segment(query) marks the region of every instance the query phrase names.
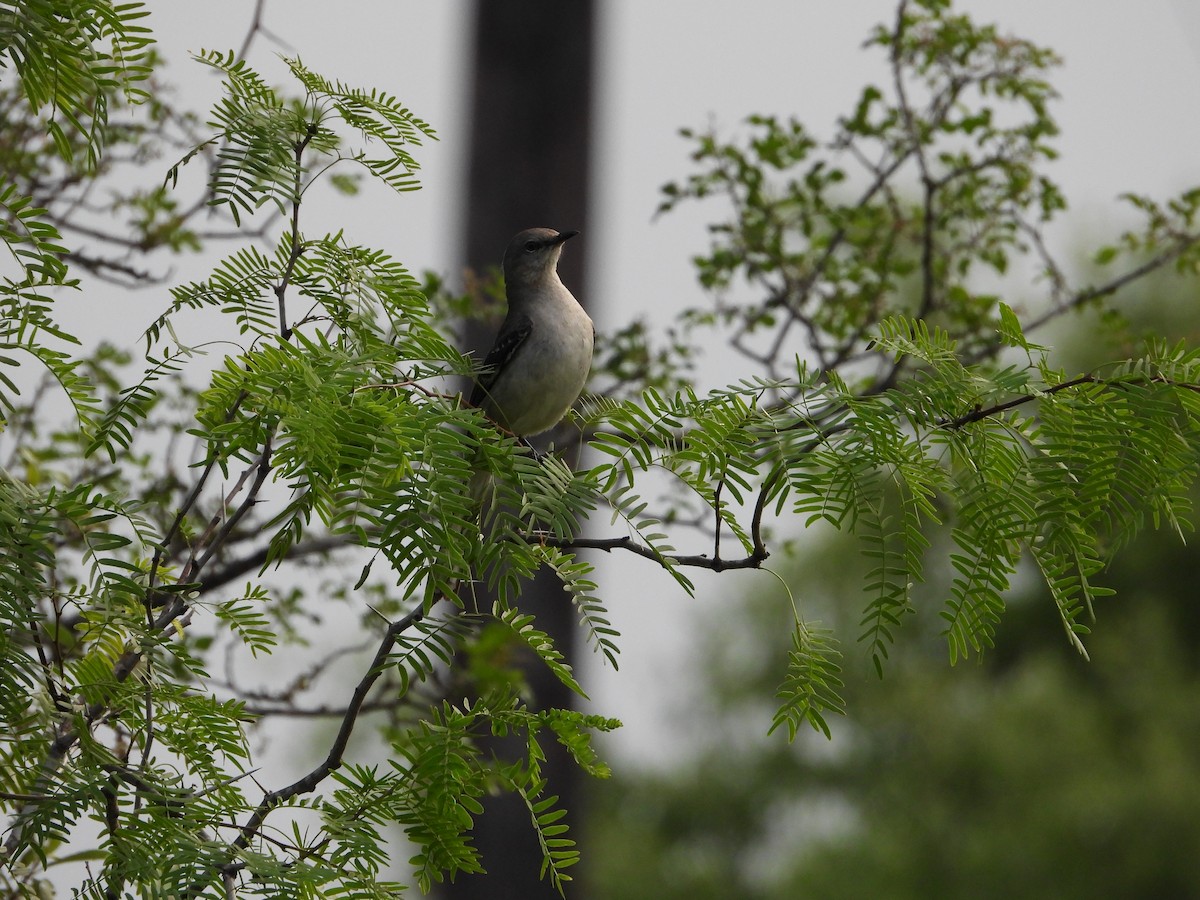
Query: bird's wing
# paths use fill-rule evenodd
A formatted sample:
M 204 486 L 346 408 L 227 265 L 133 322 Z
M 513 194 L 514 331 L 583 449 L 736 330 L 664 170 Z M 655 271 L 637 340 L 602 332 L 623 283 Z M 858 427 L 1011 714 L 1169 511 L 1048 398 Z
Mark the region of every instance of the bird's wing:
M 521 346 L 531 333 L 533 328 L 532 321 L 528 316 L 522 315 L 505 321 L 493 347 L 484 360 L 481 372 L 476 381 L 470 400 L 472 406 L 477 406 L 483 402 L 492 386 Z

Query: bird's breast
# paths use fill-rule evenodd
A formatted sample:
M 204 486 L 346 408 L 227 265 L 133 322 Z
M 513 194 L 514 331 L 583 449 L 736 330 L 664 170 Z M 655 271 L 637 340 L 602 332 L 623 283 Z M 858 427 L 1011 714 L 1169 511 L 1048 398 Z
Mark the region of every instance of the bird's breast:
M 561 421 L 581 393 L 590 370 L 593 352 L 594 332 L 591 320 L 572 297 L 570 304 L 558 304 L 554 308 L 543 310 L 530 336 L 518 351 L 519 358 L 509 368 L 512 376 L 492 386 L 492 397 L 500 423 L 519 436 L 533 435 L 552 428 Z

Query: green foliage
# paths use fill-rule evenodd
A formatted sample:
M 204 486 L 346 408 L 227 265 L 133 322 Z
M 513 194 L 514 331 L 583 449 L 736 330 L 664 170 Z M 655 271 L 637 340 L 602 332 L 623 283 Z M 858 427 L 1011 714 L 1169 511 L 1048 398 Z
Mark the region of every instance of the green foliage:
M 590 577 L 592 569 L 588 563 L 569 554 L 546 547 L 544 563 L 555 571 L 569 595 L 585 631 L 587 640 L 594 650 L 600 652 L 614 669 L 618 668 L 617 657 L 620 652 L 616 640 L 621 634 L 615 629 L 602 600 L 595 596 L 597 585 Z
M 149 15 L 141 2 L 115 4 L 106 0 L 23 0 L 0 4 L 0 66 L 10 63 L 20 78 L 23 94 L 34 112 L 48 111 L 45 127 L 62 159 L 73 161 L 75 152 L 74 136 L 84 138 L 87 168 L 95 169 L 103 152 L 109 97 L 118 90 L 128 102 L 139 102 L 149 98 L 143 85 L 151 73 L 150 46 L 153 40 L 149 29 L 139 21 Z
M 128 354 L 67 355 L 49 341 L 78 342 L 53 322 L 42 286 L 70 284 L 60 235 L 16 188 L 5 189 L 6 244 L 25 276 L 6 282 L 5 360 L 21 349 L 43 360 L 79 412 L 75 430 L 44 435 L 12 378 L 2 384 L 22 476 L 3 479 L 3 732 L 20 738 L 1 744 L 10 859 L 51 864 L 85 817 L 102 823 L 102 852 L 84 889 L 181 897 L 196 895 L 227 876 L 270 886 L 273 897 L 327 890 L 357 896 L 390 896 L 397 888 L 377 879 L 390 860 L 380 841 L 389 824 L 403 828 L 415 850 L 413 874 L 422 885 L 481 868 L 468 832 L 482 793 L 496 782 L 524 798 L 545 853 L 544 876 L 559 888 L 577 855 L 546 792 L 536 735 L 549 732 L 597 776 L 607 772 L 591 753 L 586 731 L 617 726 L 605 719 L 525 712 L 524 700 L 507 692 L 458 707 L 430 697 L 474 633 L 475 614 L 428 615 L 437 601 L 465 606 L 466 585 L 477 576 L 502 586 L 493 621 L 526 646 L 566 684 L 583 693 L 552 639 L 516 607 L 522 581 L 550 557 L 605 653 L 616 651 L 587 566 L 522 535 L 573 536 L 595 503 L 592 490 L 555 457 L 534 460 L 439 385 L 470 367 L 434 326 L 426 295 L 405 268 L 385 253 L 356 245 L 340 231 L 312 239 L 300 231 L 304 188 L 336 161 L 360 164 L 400 192 L 416 187 L 409 148 L 433 132 L 390 97 L 329 82 L 292 62 L 306 98 L 286 101 L 241 60 L 206 53 L 202 60 L 225 72 L 228 89 L 210 119 L 218 133 L 186 158 L 216 147 L 208 196 L 237 222 L 266 203 L 287 214 L 273 252 L 251 244 L 233 251 L 207 278 L 173 288 L 171 305 L 145 329 L 145 372 L 127 387 L 119 370 Z M 383 644 L 342 718 L 347 738 L 364 703 L 399 711 L 394 775 L 334 761 L 314 772 L 312 786 L 292 785 L 257 799 L 241 781 L 251 768 L 247 729 L 255 718 L 244 699 L 225 696 L 209 665 L 225 635 L 257 656 L 304 642 L 300 605 L 254 579 L 232 600 L 207 596 L 236 575 L 355 546 L 388 564 L 390 578 L 369 586 L 393 623 L 375 635 Z M 469 491 L 473 459 L 484 451 L 507 481 L 502 526 L 481 533 L 477 506 Z M 188 317 L 208 312 L 229 321 L 234 349 L 206 373 L 197 366 L 213 345 L 187 344 Z M 175 477 L 152 438 L 163 427 L 199 441 L 191 473 Z M 501 766 L 476 743 L 495 727 L 528 735 L 529 760 Z M 334 651 L 266 705 L 265 715 L 292 712 L 298 693 L 338 656 Z M 294 825 L 262 833 L 266 816 L 319 809 L 322 825 L 313 835 Z M 343 151 L 334 117 L 383 151 Z M 300 799 L 328 776 L 343 784 L 314 802 Z M 33 889 L 42 882 L 35 867 L 4 875 Z M 208 382 L 197 392 L 184 378 Z
M 218 618 L 228 623 L 231 631 L 239 637 L 255 657 L 260 653 L 268 655 L 278 642 L 269 621 L 261 611 L 261 607 L 269 598 L 267 591 L 261 586 L 249 584 L 244 597 L 225 602 L 216 607 L 215 612 Z
M 79 363 L 64 348 L 78 345 L 78 340 L 55 322 L 52 313 L 53 302 L 49 292 L 54 288 L 75 286 L 62 259 L 65 252 L 57 228 L 42 219 L 46 211 L 32 206 L 30 198 L 21 195 L 14 184 L 0 185 L 0 236 L 19 271 L 16 277 L 0 275 L 0 366 L 15 368 L 21 363 L 15 353 L 31 357 L 42 365 L 70 399 L 81 424 L 87 424 L 96 413 L 96 405 L 86 380 L 78 374 Z M 15 396 L 20 392 L 17 383 L 0 369 L 0 422 L 5 421 L 15 410 Z
M 802 725 L 808 725 L 830 738 L 830 729 L 824 717 L 826 711 L 844 713 L 844 704 L 838 693 L 843 684 L 839 676 L 841 669 L 839 662 L 840 654 L 830 633 L 812 629 L 797 619 L 793 639 L 793 646 L 788 658 L 787 676 L 777 695 L 784 702 L 772 721 L 771 731 L 786 723 L 789 739 L 794 740 Z
M 315 159 L 326 169 L 332 162 L 355 162 L 399 193 L 420 187 L 414 173 L 420 167 L 407 148 L 420 144 L 424 137 L 435 137 L 434 131 L 388 94 L 351 88 L 311 72 L 297 58 L 285 61 L 307 94 L 302 102 L 289 102 L 232 52 L 203 51 L 195 59 L 218 70 L 225 77 L 226 96 L 214 107 L 209 123 L 216 135 L 187 154 L 180 164 L 190 162 L 206 146 L 217 145 L 217 162 L 210 180 L 211 204 L 226 207 L 237 223 L 243 213 L 251 214 L 267 203 L 286 215 L 291 205 L 299 201 Z M 368 155 L 367 150 L 344 151 L 336 128 L 338 121 L 358 132 L 366 141 L 381 141 L 385 149 L 381 156 Z M 172 183 L 178 179 L 178 164 L 168 174 Z
M 1053 53 L 953 13 L 948 3 L 903 4 L 895 28 L 878 27 L 869 44 L 887 53 L 895 79 L 893 93 L 872 84 L 864 88 L 853 114 L 840 119 L 835 133 L 824 141 L 798 121 L 760 115 L 749 117 L 750 137 L 744 142 L 723 142 L 714 134 L 682 133 L 696 144 L 692 157 L 703 171 L 664 188 L 663 212 L 691 200 L 720 196 L 733 204 L 732 220 L 711 226 L 712 248 L 695 260 L 700 284 L 719 292 L 747 283 L 759 299 L 743 304 L 727 301 L 718 315 L 735 327 L 734 345 L 750 359 L 766 362 L 769 370 L 791 360 L 770 343 L 773 335 L 804 331 L 820 364 L 838 368 L 850 347 L 887 313 L 906 310 L 943 324 L 954 336 L 973 341 L 990 341 L 996 297 L 974 293 L 970 277 L 983 266 L 1003 275 L 1011 257 L 1025 251 L 1028 235 L 1066 207 L 1060 191 L 1035 167 L 1056 154 L 1050 142 L 1058 131 L 1048 107 L 1055 94 L 1044 78 L 1057 61 Z M 709 320 L 713 313 L 695 309 L 692 320 Z
M 926 583 L 937 584 L 951 661 L 991 649 L 1022 566 L 1039 572 L 1070 643 L 1081 652 L 1113 557 L 1147 525 L 1185 531 L 1200 457 L 1200 350 L 1151 340 L 1138 357 L 1068 373 L 1029 334 L 1053 317 L 1103 300 L 1155 268 L 1195 264 L 1197 192 L 1163 203 L 1135 197 L 1148 225 L 1102 259 L 1133 265 L 1108 282 L 1072 290 L 1039 231 L 1066 204 L 1038 166 L 1053 155 L 1049 52 L 928 2 L 900 4 L 895 25 L 872 36 L 894 69 L 890 91 L 871 85 L 828 141 L 798 122 L 755 115 L 746 141 L 691 134 L 698 173 L 665 189 L 664 210 L 716 194 L 732 203 L 696 273 L 716 302 L 685 311 L 662 348 L 636 323 L 601 342 L 597 386 L 560 444 L 592 450 L 581 470 L 506 436 L 445 385 L 473 368 L 445 337 L 450 322 L 499 285 L 481 280 L 464 298 L 449 297 L 435 277 L 420 282 L 392 255 L 311 221 L 308 187 L 361 167 L 402 195 L 417 186 L 415 149 L 434 132 L 388 92 L 349 87 L 287 60 L 297 97 L 271 86 L 235 53 L 200 53 L 226 85 L 204 128 L 148 102 L 144 126 L 119 133 L 103 122 L 113 96 L 137 100 L 149 64 L 136 6 L 32 4 L 3 19 L 33 115 L 50 103 L 50 144 L 87 147 L 102 177 L 106 133 L 147 148 L 159 122 L 186 122 L 199 130 L 162 185 L 119 195 L 141 249 L 190 247 L 197 239 L 179 198 L 186 164 L 206 164 L 200 203 L 230 219 L 240 242 L 203 278 L 171 287 L 169 304 L 142 332 L 143 345 L 82 351 L 78 337 L 52 317 L 54 289 L 77 288 L 70 215 L 34 199 L 37 164 L 22 164 L 0 189 L 0 232 L 17 271 L 1 284 L 0 636 L 0 789 L 7 818 L 5 888 L 28 894 L 45 889 L 44 868 L 93 851 L 80 894 L 189 897 L 254 890 L 275 896 L 393 896 L 391 839 L 402 832 L 420 888 L 483 870 L 470 833 L 489 791 L 520 797 L 541 851 L 541 877 L 562 892 L 579 855 L 543 766 L 547 742 L 557 742 L 586 773 L 608 775 L 590 740 L 618 722 L 536 704 L 521 667 L 542 666 L 575 694 L 585 694 L 561 640 L 522 607 L 524 585 L 544 568 L 558 578 L 594 651 L 616 666 L 618 636 L 584 550 L 599 549 L 666 572 L 685 593 L 697 590 L 693 570 L 761 569 L 793 527 L 852 533 L 869 565 L 855 598 L 859 639 L 880 674 Z M 841 629 L 823 630 L 794 608 L 771 730 L 834 732 L 829 715 L 844 712 Z M 284 786 L 255 769 L 254 724 L 278 715 L 330 716 L 334 734 L 307 774 Z M 980 270 L 997 278 L 1028 253 L 1050 274 L 1052 309 L 1033 317 L 977 288 Z M 732 385 L 699 385 L 690 375 L 701 329 L 727 339 L 747 368 Z M 351 734 L 381 713 L 391 768 L 361 762 Z M 237 669 L 270 652 L 293 678 L 277 689 L 247 687 Z M 307 692 L 353 662 L 360 672 L 347 697 L 323 708 Z M 30 41 L 71 12 L 42 55 L 74 73 L 57 92 Z M 55 429 L 44 420 L 45 383 L 69 399 L 74 423 Z M 38 360 L 49 380 L 33 386 L 9 372 L 23 356 Z M 76 849 L 86 818 L 98 828 L 94 847 Z M 203 344 L 194 338 L 197 319 L 224 329 Z M 88 83 L 102 95 L 84 116 L 79 94 Z
M 1103 257 L 1108 264 L 1134 252 L 1150 258 L 1124 277 L 1075 291 L 1047 250 L 1040 229 L 1066 207 L 1063 196 L 1038 166 L 1054 156 L 1053 90 L 1045 76 L 1058 61 L 1052 52 L 956 13 L 948 2 L 901 3 L 893 26 L 877 28 L 869 44 L 885 51 L 894 77 L 890 89 L 871 85 L 827 141 L 797 121 L 756 114 L 743 141 L 686 131 L 699 172 L 665 187 L 661 211 L 719 196 L 732 211 L 727 220 L 710 227 L 712 247 L 695 260 L 698 280 L 719 302 L 684 314 L 693 327 L 717 327 L 766 378 L 752 408 L 751 452 L 729 454 L 750 464 L 750 484 L 761 484 L 755 509 L 737 508 L 749 552 L 760 543 L 757 515 L 765 505 L 789 506 L 809 527 L 821 522 L 855 532 L 869 561 L 861 636 L 880 675 L 898 626 L 914 611 L 911 591 L 925 579 L 938 530 L 948 531 L 953 576 L 942 612 L 952 661 L 983 651 L 992 644 L 1017 567 L 1030 560 L 1047 583 L 1069 640 L 1082 654 L 1095 600 L 1109 592 L 1099 582 L 1114 553 L 1145 523 L 1185 526 L 1198 451 L 1191 408 L 1197 373 L 1193 349 L 1147 346 L 1143 357 L 1077 376 L 1054 370 L 1049 351 L 1025 334 L 1060 314 L 1107 297 L 1139 275 L 1171 262 L 1182 272 L 1195 264 L 1195 191 L 1166 202 L 1130 197 L 1148 221 Z M 666 408 L 656 393 L 642 401 L 664 424 L 656 431 L 632 420 L 598 439 L 603 450 L 624 457 L 623 478 L 684 455 L 676 450 L 711 434 L 731 449 L 729 434 L 681 402 Z M 1014 258 L 1031 254 L 1050 281 L 1055 309 L 1022 322 L 1012 306 L 974 288 L 981 266 L 1002 277 Z M 800 641 L 776 726 L 800 709 L 811 663 Z M 624 446 L 650 434 L 659 453 Z M 796 367 L 790 347 L 803 343 L 808 360 Z M 703 505 L 722 515 L 710 496 Z M 1022 365 L 1005 348 L 1024 354 Z
M 1163 854 L 1163 844 L 1191 845 L 1200 835 L 1194 811 L 1199 783 L 1193 736 L 1200 719 L 1197 616 L 1189 589 L 1198 573 L 1193 549 L 1147 532 L 1107 572 L 1118 598 L 1100 602 L 1088 663 L 1063 650 L 1053 598 L 1033 577 L 1018 581 L 997 634 L 997 647 L 976 665 L 947 668 L 935 635 L 936 617 L 917 617 L 896 637 L 892 676 L 881 683 L 869 676 L 866 648 L 846 647 L 847 720 L 832 722 L 833 742 L 802 737 L 790 748 L 754 732 L 742 718 L 770 691 L 789 640 L 777 591 L 740 598 L 742 640 L 730 641 L 725 607 L 699 622 L 700 635 L 679 707 L 710 703 L 716 712 L 677 766 L 653 771 L 621 771 L 598 792 L 586 853 L 595 892 L 620 900 L 827 897 L 1063 898 L 1189 895 L 1199 864 L 1190 854 Z M 816 604 L 834 629 L 854 624 L 836 598 L 854 590 L 858 578 L 853 537 L 839 536 L 804 551 L 785 578 L 793 585 L 821 584 L 833 602 Z M 1191 314 L 1183 306 L 1179 325 L 1190 329 Z
M 411 841 L 422 850 L 412 859 L 419 885 L 427 892 L 432 884 L 460 873 L 477 873 L 483 870 L 468 833 L 474 817 L 483 813 L 480 798 L 491 779 L 520 795 L 526 803 L 543 852 L 542 874 L 559 890 L 571 878 L 563 871 L 578 859 L 573 840 L 561 836 L 568 830 L 560 821 L 565 811 L 553 808 L 558 797 L 545 796 L 546 782 L 540 771 L 546 756 L 538 737 L 548 728 L 584 768 L 600 776 L 608 771 L 596 766 L 586 732 L 590 730 L 610 731 L 619 724 L 614 721 L 562 710 L 533 713 L 511 695 L 499 694 L 460 707 L 445 703 L 416 731 L 408 731 L 392 745 L 397 756 L 393 763 L 404 781 L 421 787 L 409 793 L 409 809 L 398 817 Z M 487 758 L 477 743 L 484 725 L 499 736 L 515 731 L 526 734 L 525 756 L 507 765 Z

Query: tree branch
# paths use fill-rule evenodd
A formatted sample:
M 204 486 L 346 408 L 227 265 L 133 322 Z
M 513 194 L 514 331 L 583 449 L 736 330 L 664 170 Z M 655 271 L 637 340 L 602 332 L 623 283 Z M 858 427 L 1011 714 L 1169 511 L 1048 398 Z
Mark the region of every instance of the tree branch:
M 952 430 L 959 430 L 968 425 L 991 417 L 1043 397 L 1057 394 L 1083 384 L 1096 384 L 1110 388 L 1118 388 L 1123 385 L 1145 382 L 1169 386 L 1193 392 L 1200 392 L 1200 384 L 1175 381 L 1161 377 L 1107 380 L 1091 374 L 1085 374 L 1036 392 L 1022 395 L 986 408 L 979 408 L 961 416 L 940 420 L 936 427 Z
M 978 408 L 967 414 L 958 417 L 940 420 L 936 427 L 952 430 L 959 430 L 968 425 L 993 416 L 1045 396 L 1053 395 L 1083 384 L 1101 382 L 1093 375 L 1083 375 L 1035 393 L 1026 394 L 986 408 Z
M 383 636 L 369 668 L 356 686 L 329 751 L 324 760 L 303 777 L 285 787 L 267 793 L 241 829 L 239 835 L 230 846 L 234 852 L 247 848 L 262 827 L 266 818 L 274 808 L 300 794 L 311 792 L 327 777 L 342 764 L 343 756 L 359 716 L 367 706 L 366 697 L 386 668 L 387 661 L 399 635 L 425 618 L 425 606 L 419 606 L 397 621 L 390 624 Z M 187 898 L 198 896 L 205 888 L 205 882 L 195 882 L 186 893 Z
M 1115 294 L 1124 287 L 1146 276 L 1172 262 L 1190 249 L 1200 244 L 1200 233 L 1180 236 L 1175 244 L 1141 264 L 1103 284 L 1079 291 L 1063 305 L 1051 309 L 1024 325 L 1024 331 L 1029 332 L 1042 326 L 1051 320 L 1067 312 L 1081 307 L 1095 300 Z
M 676 566 L 702 568 L 718 572 L 735 569 L 759 568 L 770 555 L 764 547 L 758 547 L 749 555 L 735 559 L 728 559 L 701 554 L 692 555 L 674 554 L 663 554 L 649 546 L 627 537 L 601 539 L 577 537 L 563 540 L 541 536 L 530 535 L 525 538 L 530 542 L 564 550 L 579 549 L 596 549 L 608 552 L 623 550 L 659 563 L 669 563 Z
M 267 563 L 269 556 L 269 547 L 263 547 L 245 556 L 227 563 L 199 581 L 198 591 L 203 594 L 222 586 L 247 573 L 260 569 Z M 329 535 L 323 537 L 307 539 L 291 547 L 286 554 L 289 560 L 320 554 L 352 546 L 344 536 Z
M 316 123 L 309 123 L 305 135 L 294 144 L 294 177 L 291 222 L 290 226 L 291 238 L 288 257 L 281 277 L 274 289 L 277 296 L 281 339 L 289 341 L 292 332 L 287 323 L 285 304 L 285 297 L 297 264 L 304 251 L 299 229 L 299 221 L 303 171 L 302 160 L 304 152 L 317 133 Z

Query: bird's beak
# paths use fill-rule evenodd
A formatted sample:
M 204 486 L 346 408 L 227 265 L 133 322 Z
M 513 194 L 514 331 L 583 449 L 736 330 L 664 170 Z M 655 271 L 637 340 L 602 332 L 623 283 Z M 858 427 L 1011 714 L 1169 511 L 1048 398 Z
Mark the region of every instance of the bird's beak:
M 580 233 L 577 231 L 574 230 L 560 233 L 554 238 L 549 241 L 549 245 L 554 245 L 561 244 Z

